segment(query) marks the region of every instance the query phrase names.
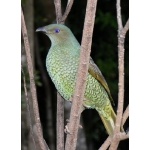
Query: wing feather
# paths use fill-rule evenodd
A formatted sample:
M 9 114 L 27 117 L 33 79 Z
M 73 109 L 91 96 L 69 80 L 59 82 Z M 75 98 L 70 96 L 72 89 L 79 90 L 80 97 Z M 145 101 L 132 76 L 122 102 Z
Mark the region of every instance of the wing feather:
M 100 82 L 103 87 L 104 87 L 107 92 L 112 103 L 114 106 L 114 102 L 112 97 L 108 86 L 107 83 L 100 70 L 97 66 L 92 59 L 91 57 L 90 59 L 89 66 L 89 70 L 88 71 L 96 80 Z

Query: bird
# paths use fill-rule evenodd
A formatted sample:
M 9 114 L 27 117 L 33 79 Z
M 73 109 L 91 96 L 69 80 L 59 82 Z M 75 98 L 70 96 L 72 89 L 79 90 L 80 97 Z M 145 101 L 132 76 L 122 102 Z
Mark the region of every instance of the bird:
M 47 71 L 57 90 L 64 99 L 68 101 L 71 101 L 75 88 L 76 76 L 79 63 L 80 52 L 81 46 L 72 32 L 66 25 L 58 24 L 51 24 L 46 26 L 38 28 L 35 32 L 41 32 L 47 35 L 51 41 L 51 46 L 46 57 L 46 67 Z M 108 134 L 108 135 L 112 136 L 114 131 L 115 123 L 116 119 L 116 115 L 112 106 L 111 102 L 113 102 L 113 100 L 107 83 L 100 70 L 91 57 L 90 56 L 89 64 L 88 73 L 87 77 L 83 103 L 83 110 L 87 108 L 88 109 L 96 109 L 101 119 Z

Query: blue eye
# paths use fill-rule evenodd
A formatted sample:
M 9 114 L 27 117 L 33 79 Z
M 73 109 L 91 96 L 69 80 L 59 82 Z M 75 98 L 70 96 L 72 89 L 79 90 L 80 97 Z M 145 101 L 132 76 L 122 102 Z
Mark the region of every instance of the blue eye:
M 60 31 L 60 29 L 56 28 L 55 31 L 55 33 L 59 33 Z

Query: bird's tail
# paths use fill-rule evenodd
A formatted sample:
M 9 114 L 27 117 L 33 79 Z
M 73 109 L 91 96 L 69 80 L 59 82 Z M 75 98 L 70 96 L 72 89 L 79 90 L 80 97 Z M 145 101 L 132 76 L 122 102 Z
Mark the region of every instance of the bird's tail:
M 104 125 L 106 129 L 108 134 L 111 136 L 112 136 L 114 131 L 116 118 L 116 115 L 111 105 L 110 104 L 111 116 L 108 118 L 104 117 L 104 115 L 100 113 L 99 114 Z M 124 132 L 124 130 L 122 126 L 121 128 L 121 132 Z

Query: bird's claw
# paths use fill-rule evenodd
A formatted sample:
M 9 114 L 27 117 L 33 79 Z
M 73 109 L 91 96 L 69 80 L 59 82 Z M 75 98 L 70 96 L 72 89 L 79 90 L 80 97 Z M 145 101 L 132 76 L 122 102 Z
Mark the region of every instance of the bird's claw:
M 71 134 L 69 129 L 67 125 L 66 124 L 64 131 L 66 134 Z
M 67 124 L 70 123 L 70 120 L 68 119 L 66 119 Z M 83 128 L 82 125 L 79 125 L 79 128 L 82 129 Z M 65 128 L 67 126 L 66 124 Z

